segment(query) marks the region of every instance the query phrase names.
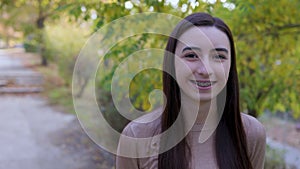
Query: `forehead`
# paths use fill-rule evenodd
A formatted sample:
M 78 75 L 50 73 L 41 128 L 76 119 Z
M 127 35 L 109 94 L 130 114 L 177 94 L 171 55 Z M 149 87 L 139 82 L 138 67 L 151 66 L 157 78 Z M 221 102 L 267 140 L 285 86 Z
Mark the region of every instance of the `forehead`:
M 197 27 L 195 26 L 188 29 L 178 38 L 178 42 L 177 49 L 179 48 L 180 49 L 186 46 L 198 47 L 204 50 L 205 49 L 212 49 L 221 47 L 226 48 L 230 51 L 230 44 L 229 39 L 226 34 L 215 27 L 211 26 L 203 26 Z

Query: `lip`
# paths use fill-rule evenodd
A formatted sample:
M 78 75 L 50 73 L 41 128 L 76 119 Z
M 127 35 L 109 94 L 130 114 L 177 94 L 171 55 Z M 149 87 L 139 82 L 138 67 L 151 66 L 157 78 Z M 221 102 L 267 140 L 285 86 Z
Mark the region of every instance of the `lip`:
M 199 90 L 210 90 L 212 87 L 216 82 L 217 81 L 203 80 L 190 80 L 191 83 Z M 210 85 L 208 86 L 199 86 L 195 83 L 200 83 L 198 82 L 203 83 L 210 83 Z

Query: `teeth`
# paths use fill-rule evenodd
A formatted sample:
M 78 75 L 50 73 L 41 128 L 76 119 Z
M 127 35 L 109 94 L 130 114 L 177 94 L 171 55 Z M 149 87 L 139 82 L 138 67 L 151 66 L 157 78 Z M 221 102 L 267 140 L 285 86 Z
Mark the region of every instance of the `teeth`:
M 213 83 L 209 82 L 196 82 L 198 81 L 194 82 L 197 86 L 204 87 L 212 86 L 210 85 Z

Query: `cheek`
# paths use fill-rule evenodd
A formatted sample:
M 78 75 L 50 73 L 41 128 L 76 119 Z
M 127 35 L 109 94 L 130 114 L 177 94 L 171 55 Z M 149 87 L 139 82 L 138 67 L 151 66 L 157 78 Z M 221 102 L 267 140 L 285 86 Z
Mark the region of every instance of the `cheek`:
M 188 63 L 181 59 L 176 59 L 175 62 L 175 69 L 176 77 L 177 79 L 181 79 L 192 74 L 193 66 L 193 65 Z
M 224 68 L 226 79 L 227 81 L 228 79 L 231 66 L 230 61 L 228 65 L 227 63 Z
M 226 71 L 226 79 L 228 80 L 230 70 L 231 66 L 231 57 L 229 57 L 229 61 L 228 59 L 227 64 L 223 65 L 226 67 L 224 68 Z M 231 54 L 228 55 L 231 56 Z
M 215 64 L 212 68 L 215 75 L 220 80 L 227 81 L 229 74 L 230 64 L 226 63 L 221 63 L 223 64 Z
M 178 84 L 181 85 L 183 83 L 185 75 L 184 72 L 185 72 L 183 68 L 181 66 L 177 65 L 175 65 L 175 77 Z

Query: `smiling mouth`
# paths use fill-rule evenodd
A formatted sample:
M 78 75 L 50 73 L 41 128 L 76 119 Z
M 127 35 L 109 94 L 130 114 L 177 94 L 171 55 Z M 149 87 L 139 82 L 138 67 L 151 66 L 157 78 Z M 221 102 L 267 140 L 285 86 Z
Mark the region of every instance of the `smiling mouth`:
M 192 84 L 193 83 L 198 87 L 209 87 L 216 83 L 216 81 L 199 81 L 191 80 Z

